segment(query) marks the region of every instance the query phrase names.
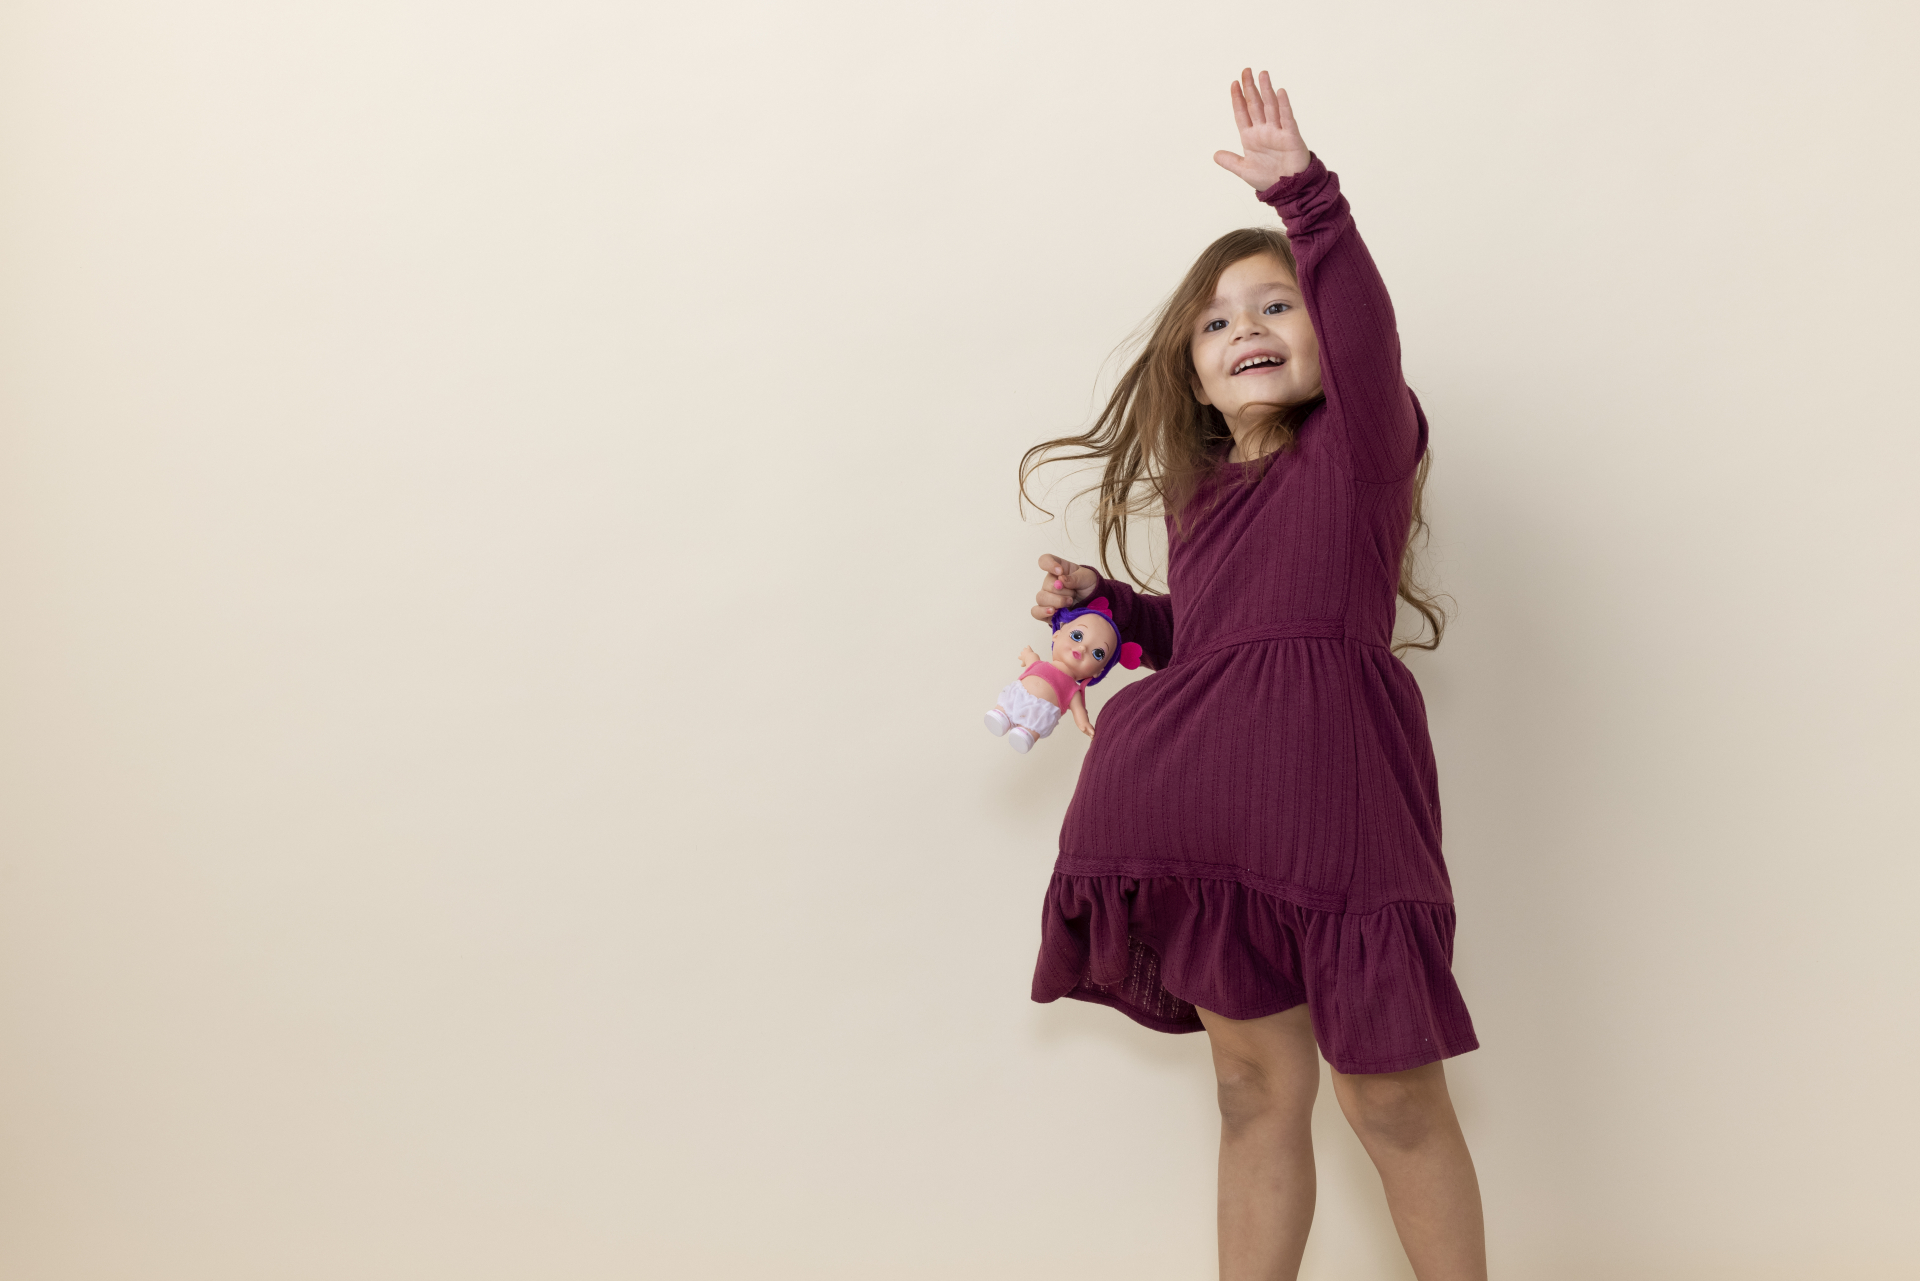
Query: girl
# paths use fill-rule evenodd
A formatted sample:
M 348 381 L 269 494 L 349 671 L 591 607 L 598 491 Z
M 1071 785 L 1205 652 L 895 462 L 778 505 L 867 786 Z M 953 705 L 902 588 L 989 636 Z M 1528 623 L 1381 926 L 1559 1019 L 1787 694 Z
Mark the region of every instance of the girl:
M 1168 595 L 1153 595 L 1051 555 L 1033 614 L 1041 619 L 1100 594 L 1156 675 L 1117 692 L 1107 703 L 1068 811 L 1046 904 L 1033 999 L 1070 997 L 1112 1005 L 1155 1030 L 1208 1032 L 1220 1097 L 1219 1234 L 1222 1281 L 1296 1277 L 1316 1198 L 1309 1121 L 1319 1079 L 1315 1045 L 1331 1064 L 1336 1098 L 1378 1169 L 1400 1238 L 1419 1281 L 1482 1281 L 1486 1269 L 1476 1173 L 1451 1106 L 1440 1060 L 1478 1046 L 1450 968 L 1455 913 L 1441 851 L 1436 776 L 1420 693 L 1393 646 L 1396 594 L 1425 617 L 1437 646 L 1444 616 L 1408 572 L 1426 460 L 1427 421 L 1401 375 L 1393 308 L 1333 176 L 1305 147 L 1284 92 L 1246 70 L 1230 92 L 1244 153 L 1215 156 L 1282 216 L 1286 229 L 1231 232 L 1206 249 L 1177 290 L 1092 430 L 1029 450 L 1020 474 L 1063 448 L 1105 463 L 1098 513 L 1101 553 L 1112 540 L 1127 574 L 1126 518 L 1156 507 L 1169 519 Z

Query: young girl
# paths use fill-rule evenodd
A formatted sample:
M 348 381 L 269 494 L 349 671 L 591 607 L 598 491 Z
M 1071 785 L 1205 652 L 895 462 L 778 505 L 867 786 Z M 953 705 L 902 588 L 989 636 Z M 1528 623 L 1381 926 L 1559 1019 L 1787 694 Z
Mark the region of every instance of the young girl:
M 1287 229 L 1230 232 L 1200 255 L 1092 430 L 1030 450 L 1020 476 L 1057 449 L 1105 460 L 1098 512 L 1101 549 L 1115 541 L 1126 573 L 1126 517 L 1156 507 L 1168 516 L 1168 595 L 1153 595 L 1050 555 L 1033 615 L 1042 619 L 1099 594 L 1156 675 L 1117 692 L 1105 706 L 1064 823 L 1032 995 L 1043 1003 L 1065 996 L 1112 1005 L 1152 1029 L 1209 1034 L 1222 1116 L 1218 1187 L 1222 1281 L 1296 1277 L 1316 1198 L 1309 1121 L 1319 1079 L 1315 1045 L 1331 1064 L 1337 1101 L 1378 1169 L 1399 1235 L 1419 1281 L 1485 1278 L 1480 1200 L 1474 1169 L 1451 1105 L 1440 1060 L 1478 1046 L 1450 967 L 1455 914 L 1442 852 L 1435 769 L 1419 690 L 1393 645 L 1396 597 L 1407 600 L 1438 634 L 1444 618 L 1407 570 L 1425 466 L 1427 422 L 1402 377 L 1393 308 L 1333 176 L 1304 146 L 1285 93 L 1247 70 L 1230 93 L 1244 153 L 1215 156 L 1278 212 Z

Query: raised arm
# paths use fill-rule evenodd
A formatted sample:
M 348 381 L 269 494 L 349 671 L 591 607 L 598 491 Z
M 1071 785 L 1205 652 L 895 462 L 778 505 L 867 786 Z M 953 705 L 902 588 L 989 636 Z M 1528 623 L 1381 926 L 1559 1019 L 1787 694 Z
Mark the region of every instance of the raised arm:
M 1304 146 L 1285 91 L 1273 88 L 1265 71 L 1256 84 L 1249 69 L 1230 90 L 1245 155 L 1217 152 L 1215 161 L 1246 181 L 1282 218 L 1299 267 L 1299 283 L 1318 343 L 1322 386 L 1333 413 L 1347 434 L 1355 475 L 1364 480 L 1387 481 L 1403 478 L 1415 465 L 1425 441 L 1401 370 L 1399 341 L 1391 301 L 1333 174 Z

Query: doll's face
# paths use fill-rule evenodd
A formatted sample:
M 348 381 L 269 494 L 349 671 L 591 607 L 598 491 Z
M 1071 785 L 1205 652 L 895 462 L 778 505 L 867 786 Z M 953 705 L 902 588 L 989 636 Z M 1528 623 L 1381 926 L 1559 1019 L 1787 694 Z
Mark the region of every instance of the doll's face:
M 1088 680 L 1100 673 L 1117 650 L 1118 640 L 1113 628 L 1097 615 L 1084 615 L 1072 619 L 1057 630 L 1053 635 L 1051 662 L 1078 681 Z

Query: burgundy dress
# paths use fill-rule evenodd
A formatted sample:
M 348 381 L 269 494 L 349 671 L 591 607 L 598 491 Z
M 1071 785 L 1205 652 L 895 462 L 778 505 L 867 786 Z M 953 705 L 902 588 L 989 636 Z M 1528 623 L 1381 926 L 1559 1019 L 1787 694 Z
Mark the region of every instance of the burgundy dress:
M 1319 343 L 1325 401 L 1302 426 L 1295 447 L 1261 464 L 1220 464 L 1210 508 L 1181 535 L 1169 533 L 1168 595 L 1150 595 L 1109 579 L 1100 584 L 1125 639 L 1139 642 L 1154 674 L 1115 693 L 1104 705 L 1064 822 L 1032 994 L 1038 1002 L 1066 996 L 1113 1005 L 1146 1026 L 1172 1033 L 1201 1030 L 1195 1006 L 1239 1020 L 1270 1015 L 1306 1002 L 1322 1053 L 1342 1073 L 1398 1071 L 1477 1048 L 1471 1021 L 1450 971 L 1455 914 L 1442 852 L 1437 780 L 1421 695 L 1411 674 L 1389 649 L 1415 469 L 1426 445 L 1426 421 L 1402 377 L 1392 304 L 1332 174 L 1318 161 L 1258 195 L 1284 218 Z

